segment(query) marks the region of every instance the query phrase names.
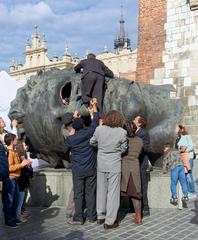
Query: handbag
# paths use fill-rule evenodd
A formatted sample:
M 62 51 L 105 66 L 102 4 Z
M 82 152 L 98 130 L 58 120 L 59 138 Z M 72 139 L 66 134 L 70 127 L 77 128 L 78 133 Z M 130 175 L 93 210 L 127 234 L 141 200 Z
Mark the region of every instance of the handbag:
M 196 154 L 194 150 L 193 151 L 193 159 L 196 159 Z

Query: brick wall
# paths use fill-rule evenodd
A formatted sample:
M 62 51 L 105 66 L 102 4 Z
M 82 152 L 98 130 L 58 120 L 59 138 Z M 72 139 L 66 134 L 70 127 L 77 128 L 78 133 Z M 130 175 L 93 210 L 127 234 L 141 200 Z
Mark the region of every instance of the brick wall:
M 136 81 L 136 72 L 135 72 L 129 71 L 131 72 L 124 73 L 120 73 L 119 77 L 122 78 L 124 78 L 131 81 Z
M 163 66 L 162 60 L 162 56 L 164 48 L 165 40 L 165 34 L 164 25 L 166 21 L 166 9 L 167 0 L 139 0 L 139 17 L 138 38 L 138 42 L 137 65 L 137 81 L 147 83 L 149 83 L 152 78 L 153 80 L 154 74 L 154 69 L 159 68 Z

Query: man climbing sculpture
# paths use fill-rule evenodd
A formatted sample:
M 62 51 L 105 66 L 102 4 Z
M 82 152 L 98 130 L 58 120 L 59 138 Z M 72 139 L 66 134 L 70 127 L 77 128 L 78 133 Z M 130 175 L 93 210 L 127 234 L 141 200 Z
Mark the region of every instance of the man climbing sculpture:
M 87 55 L 87 59 L 85 59 L 81 61 L 74 67 L 74 69 L 77 73 L 81 72 L 81 68 L 83 71 L 81 78 L 82 82 L 81 81 L 82 87 L 81 86 L 82 96 L 82 100 L 83 104 L 87 107 L 89 103 L 92 98 L 96 98 L 98 103 L 98 109 L 100 113 L 102 113 L 103 103 L 105 88 L 105 77 L 113 78 L 114 76 L 113 72 L 101 61 L 95 58 L 97 57 L 92 53 L 91 53 Z

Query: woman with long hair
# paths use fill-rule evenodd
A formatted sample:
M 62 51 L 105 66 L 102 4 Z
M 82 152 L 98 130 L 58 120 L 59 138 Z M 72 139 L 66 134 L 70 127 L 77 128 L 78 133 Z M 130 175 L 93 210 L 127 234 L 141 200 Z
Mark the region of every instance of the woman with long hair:
M 129 143 L 128 142 L 129 146 L 127 153 L 123 159 L 122 164 L 122 172 L 121 191 L 121 195 L 123 196 L 127 196 L 131 198 L 134 207 L 135 213 L 134 218 L 134 222 L 137 224 L 142 224 L 141 211 L 141 202 L 142 198 L 141 187 L 141 182 L 140 169 L 139 156 L 143 149 L 143 143 L 142 139 L 135 135 L 133 124 L 129 123 L 127 123 L 124 128 L 126 129 Z
M 30 185 L 30 179 L 33 178 L 33 170 L 31 166 L 31 160 L 29 160 L 30 162 L 30 164 L 25 167 L 21 169 L 21 173 L 18 179 L 19 193 L 20 191 L 19 198 L 17 209 L 17 217 L 18 221 L 22 222 L 26 222 L 27 221 L 26 217 L 22 215 L 22 207 L 25 202 L 27 193 L 27 189 Z M 16 146 L 15 145 L 15 150 L 17 153 L 21 162 L 22 161 L 25 159 L 28 160 L 28 157 L 27 152 L 28 148 L 24 140 L 18 140 Z

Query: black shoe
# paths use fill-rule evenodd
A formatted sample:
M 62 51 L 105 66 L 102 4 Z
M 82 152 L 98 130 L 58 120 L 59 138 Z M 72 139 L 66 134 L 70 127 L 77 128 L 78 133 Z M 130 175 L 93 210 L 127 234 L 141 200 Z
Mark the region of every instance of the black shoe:
M 170 199 L 170 203 L 175 206 L 178 204 L 178 200 L 175 196 L 173 199 L 173 197 Z
M 111 225 L 105 224 L 104 225 L 104 229 L 110 229 L 117 228 L 119 225 L 117 222 Z
M 183 196 L 182 201 L 185 202 L 189 201 L 189 200 L 188 196 Z
M 18 227 L 17 224 L 13 223 L 5 223 L 5 224 L 7 227 L 16 228 Z
M 142 215 L 144 217 L 150 216 L 150 210 L 143 210 Z

